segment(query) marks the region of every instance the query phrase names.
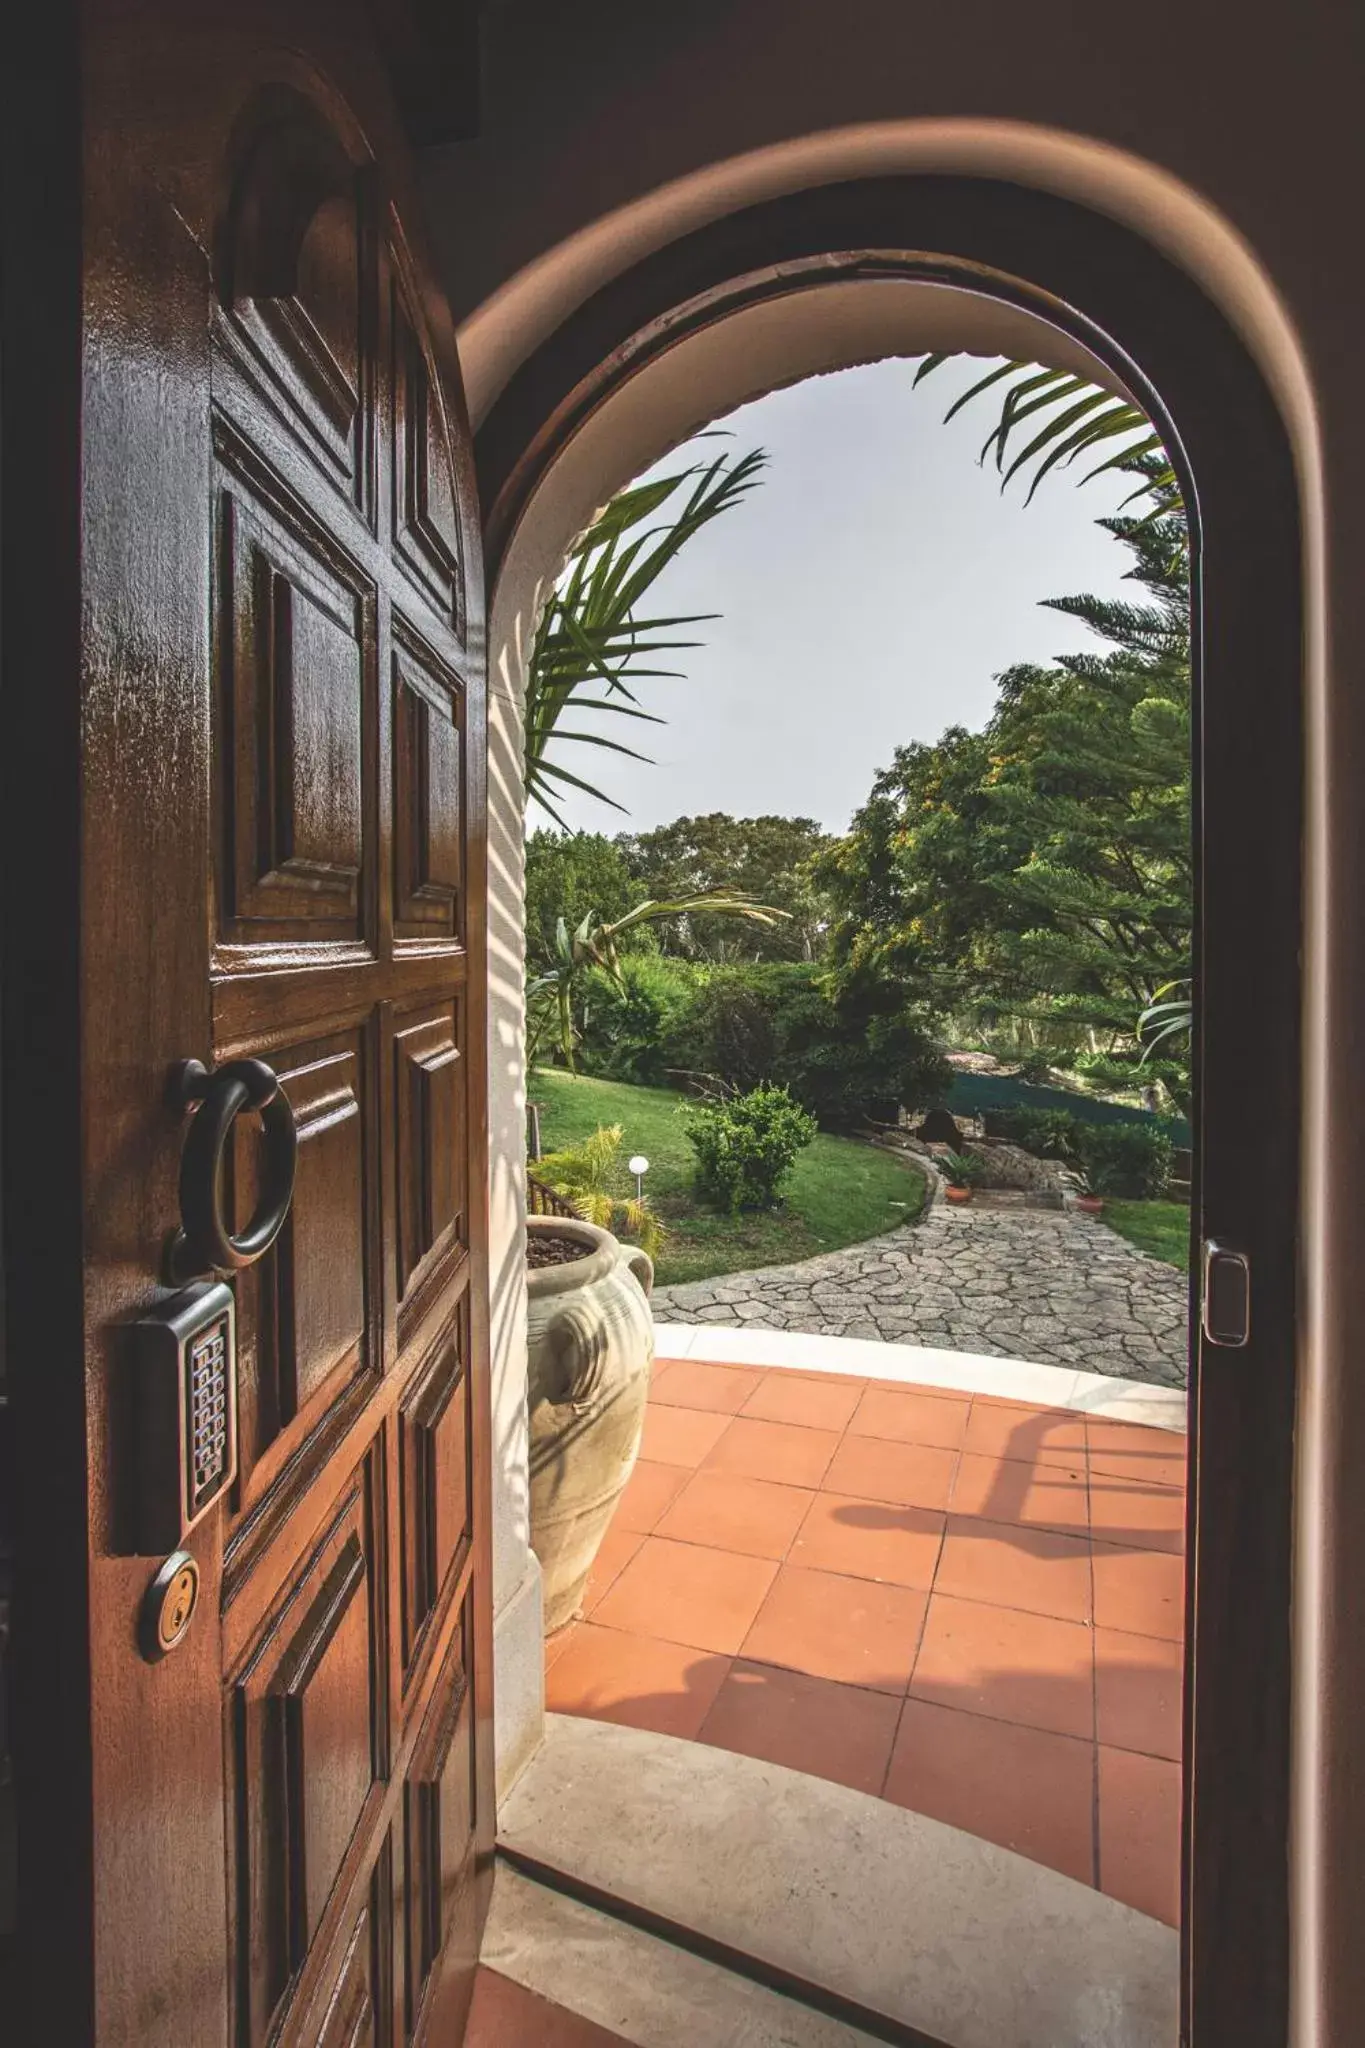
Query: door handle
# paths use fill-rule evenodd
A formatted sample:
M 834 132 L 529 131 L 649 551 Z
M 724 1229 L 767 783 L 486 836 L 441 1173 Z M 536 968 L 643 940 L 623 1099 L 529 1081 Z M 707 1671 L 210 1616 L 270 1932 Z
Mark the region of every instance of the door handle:
M 1202 1297 L 1202 1326 L 1204 1337 L 1210 1344 L 1224 1348 L 1242 1348 L 1248 1344 L 1250 1331 L 1250 1266 L 1247 1254 L 1212 1239 L 1206 1239 L 1203 1246 Z
M 293 1111 L 272 1068 L 260 1058 L 232 1061 L 210 1074 L 199 1060 L 185 1060 L 176 1074 L 179 1098 L 186 1106 L 197 1105 L 183 1143 L 179 1180 L 180 1227 L 170 1244 L 169 1265 L 173 1280 L 182 1281 L 207 1272 L 228 1273 L 250 1266 L 274 1244 L 286 1219 L 294 1191 L 298 1145 Z M 231 1234 L 222 1203 L 223 1160 L 235 1118 L 247 1108 L 260 1114 L 266 1145 L 260 1197 L 250 1222 L 240 1236 Z

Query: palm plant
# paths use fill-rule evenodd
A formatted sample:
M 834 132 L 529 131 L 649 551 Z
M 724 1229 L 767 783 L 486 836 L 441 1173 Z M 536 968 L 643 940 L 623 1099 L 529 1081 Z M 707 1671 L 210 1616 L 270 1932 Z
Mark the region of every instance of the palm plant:
M 583 1220 L 633 1238 L 652 1259 L 657 1257 L 664 1239 L 664 1230 L 645 1196 L 618 1198 L 611 1193 L 609 1183 L 619 1172 L 624 1127 L 619 1125 L 601 1126 L 579 1145 L 550 1154 L 537 1162 L 537 1175 L 573 1205 Z
M 1142 1062 L 1146 1061 L 1160 1043 L 1174 1039 L 1189 1042 L 1193 1027 L 1192 982 L 1187 978 L 1169 981 L 1155 991 L 1153 1000 L 1141 1013 L 1138 1020 L 1138 1036 L 1143 1045 Z
M 557 920 L 553 965 L 530 980 L 527 987 L 528 1065 L 534 1065 L 540 1048 L 552 1033 L 566 1067 L 575 1072 L 575 1051 L 579 1036 L 574 1009 L 583 983 L 594 967 L 605 971 L 618 986 L 623 986 L 618 943 L 631 930 L 672 918 L 699 914 L 742 918 L 768 925 L 791 914 L 724 890 L 715 890 L 666 901 L 646 900 L 617 920 L 602 922 L 592 910 L 571 933 L 563 916 Z
M 643 597 L 689 540 L 753 489 L 768 458 L 761 448 L 736 459 L 727 456 L 634 486 L 616 496 L 578 542 L 540 620 L 529 661 L 525 711 L 525 777 L 527 793 L 561 826 L 565 825 L 554 798 L 569 786 L 621 809 L 625 808 L 547 754 L 553 743 L 568 741 L 647 759 L 631 747 L 600 732 L 566 727 L 568 713 L 603 712 L 659 724 L 663 720 L 640 706 L 634 686 L 644 680 L 679 676 L 680 671 L 648 665 L 650 658 L 698 644 L 669 635 L 713 615 L 641 617 L 636 614 Z M 646 524 L 683 490 L 683 503 L 659 524 Z
M 1143 411 L 1131 401 L 1072 372 L 1012 360 L 991 370 L 957 398 L 945 416 L 945 423 L 983 392 L 1004 384 L 1004 400 L 999 419 L 982 447 L 981 461 L 993 454 L 1004 485 L 1032 462 L 1036 465 L 1027 496 L 1030 500 L 1051 469 L 1068 466 L 1086 452 L 1120 441 L 1122 445 L 1085 473 L 1082 482 L 1110 470 L 1142 466 L 1144 479 L 1131 494 L 1134 498 L 1153 488 L 1166 497 L 1178 491 L 1178 479 L 1157 433 Z M 928 355 L 916 370 L 915 387 L 954 355 L 942 352 Z M 1027 434 L 1026 444 L 1010 457 L 1011 442 Z

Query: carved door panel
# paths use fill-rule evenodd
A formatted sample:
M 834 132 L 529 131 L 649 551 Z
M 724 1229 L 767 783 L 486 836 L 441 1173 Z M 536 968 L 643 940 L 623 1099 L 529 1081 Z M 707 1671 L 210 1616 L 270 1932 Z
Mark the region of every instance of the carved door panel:
M 244 14 L 165 4 L 131 12 L 91 47 L 85 580 L 88 594 L 85 957 L 92 1219 L 88 1266 L 92 1412 L 91 1571 L 95 1691 L 94 1996 L 97 2042 L 243 2048 L 458 2041 L 472 1979 L 492 1834 L 485 1241 L 482 590 L 472 472 L 449 321 L 420 254 L 405 157 L 361 11 L 305 3 Z M 119 1370 L 125 1325 L 157 1302 L 185 1119 L 167 1108 L 167 1077 L 178 1059 L 268 1061 L 298 1133 L 294 1199 L 274 1245 L 234 1277 L 238 1366 L 236 1483 L 186 1539 L 199 1570 L 199 1606 L 180 1645 L 155 1665 L 139 1658 L 135 1608 L 155 1565 L 125 1533 L 137 1524 L 136 1357 Z M 259 1123 L 243 1114 L 228 1140 L 223 1197 L 243 1225 L 265 1174 Z

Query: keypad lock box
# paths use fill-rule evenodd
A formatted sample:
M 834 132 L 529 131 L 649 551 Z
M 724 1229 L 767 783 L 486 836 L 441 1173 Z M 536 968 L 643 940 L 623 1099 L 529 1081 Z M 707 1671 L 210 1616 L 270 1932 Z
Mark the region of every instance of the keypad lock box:
M 237 1384 L 235 1299 L 231 1288 L 220 1281 L 208 1281 L 184 1289 L 134 1326 L 137 1377 L 139 1550 L 150 1555 L 174 1549 L 233 1485 L 237 1470 Z

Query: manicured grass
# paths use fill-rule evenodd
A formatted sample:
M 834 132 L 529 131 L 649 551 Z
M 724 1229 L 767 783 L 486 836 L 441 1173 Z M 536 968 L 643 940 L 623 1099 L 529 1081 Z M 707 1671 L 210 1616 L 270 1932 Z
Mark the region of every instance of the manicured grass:
M 1111 1228 L 1151 1256 L 1182 1270 L 1188 1270 L 1190 1211 L 1188 1204 L 1155 1200 L 1120 1200 L 1107 1198 L 1102 1218 Z
M 652 1162 L 644 1185 L 668 1236 L 657 1266 L 657 1280 L 663 1285 L 804 1259 L 883 1232 L 919 1215 L 927 1189 L 923 1175 L 909 1163 L 858 1141 L 820 1133 L 799 1157 L 780 1209 L 772 1214 L 731 1218 L 704 1208 L 692 1195 L 693 1152 L 686 1139 L 681 1095 L 539 1068 L 531 1075 L 530 1098 L 542 1104 L 542 1145 L 547 1152 L 581 1142 L 600 1126 L 623 1126 L 622 1162 L 640 1151 Z M 623 1164 L 615 1194 L 633 1194 L 634 1184 Z

